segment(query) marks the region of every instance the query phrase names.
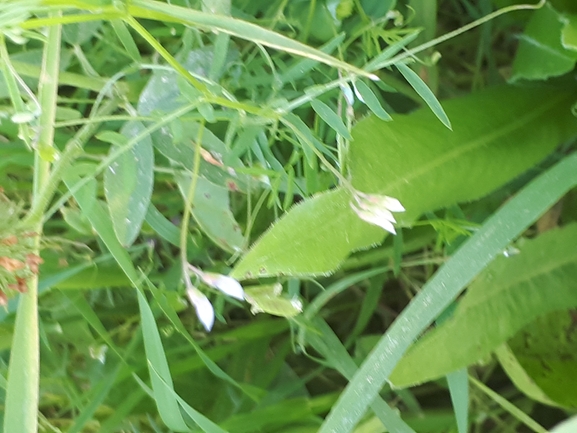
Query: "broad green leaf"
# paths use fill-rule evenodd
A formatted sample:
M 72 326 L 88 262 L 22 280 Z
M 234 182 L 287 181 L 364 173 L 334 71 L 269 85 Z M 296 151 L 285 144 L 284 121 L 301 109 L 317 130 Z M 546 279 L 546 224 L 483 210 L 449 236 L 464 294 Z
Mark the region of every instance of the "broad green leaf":
M 429 107 L 431 110 L 444 125 L 451 130 L 452 129 L 451 122 L 437 98 L 422 79 L 408 66 L 402 63 L 399 63 L 395 65 L 402 75 Z
M 520 254 L 509 257 L 498 257 L 470 287 L 451 318 L 426 335 L 405 355 L 392 374 L 390 379 L 396 386 L 404 387 L 440 377 L 450 372 L 471 364 L 488 355 L 523 327 L 538 317 L 552 311 L 569 308 L 577 305 L 577 293 L 574 289 L 574 283 L 577 279 L 577 224 L 550 231 L 519 247 Z
M 119 156 L 107 169 L 104 176 L 104 188 L 115 233 L 120 243 L 126 247 L 131 245 L 139 234 L 142 223 L 146 215 L 152 192 L 154 177 L 154 158 L 152 142 L 149 136 L 146 136 L 130 149 Z M 129 121 L 123 127 L 121 131 L 126 141 L 118 143 L 109 150 L 111 154 L 130 139 L 141 133 L 145 128 L 142 123 L 135 121 Z
M 383 122 L 372 115 L 355 125 L 350 151 L 350 166 L 353 186 L 361 191 L 388 195 L 399 199 L 406 209 L 405 213 L 396 214 L 401 223 L 410 224 L 423 213 L 461 202 L 477 199 L 491 192 L 538 162 L 559 144 L 577 133 L 577 125 L 570 112 L 573 89 L 539 88 L 525 89 L 503 86 L 444 103 L 447 113 L 455 122 L 454 132 L 449 131 L 425 108 L 409 115 L 394 115 L 394 122 Z M 360 220 L 350 207 L 351 195 L 346 189 L 338 189 L 318 195 L 294 207 L 258 240 L 232 271 L 237 279 L 284 274 L 295 275 L 310 275 L 327 274 L 335 270 L 350 252 L 367 248 L 382 241 L 383 231 Z
M 375 94 L 373 92 L 367 84 L 360 80 L 353 84 L 356 90 L 360 96 L 359 99 L 363 98 L 362 101 L 379 119 L 386 121 L 392 120 L 391 116 L 384 110 Z
M 295 276 L 329 273 L 336 268 L 351 251 L 367 247 L 379 241 L 382 237 L 382 230 L 362 221 L 349 206 L 350 194 L 346 189 L 337 189 L 326 193 L 322 194 L 295 206 L 272 228 L 259 239 L 232 271 L 231 276 L 237 279 L 247 279 L 285 274 Z
M 191 211 L 194 218 L 204 233 L 216 244 L 227 251 L 232 252 L 237 252 L 242 251 L 245 247 L 246 242 L 241 229 L 230 209 L 229 193 L 228 189 L 215 184 L 203 178 L 199 177 L 197 181 Z M 184 198 L 186 197 L 190 183 L 190 177 L 180 176 L 177 181 Z
M 535 383 L 550 399 L 560 406 L 571 407 L 577 407 L 577 378 L 575 374 L 577 370 L 577 330 L 576 326 L 577 310 L 573 309 L 567 311 L 556 311 L 538 319 L 524 328 L 510 341 L 509 346 L 522 367 Z M 567 308 L 576 305 L 567 297 Z M 555 292 L 555 285 L 548 289 Z M 574 246 L 577 239 L 573 236 Z M 574 278 L 572 287 L 575 292 Z
M 379 392 L 397 363 L 412 343 L 482 270 L 509 244 L 571 188 L 577 186 L 577 153 L 568 156 L 531 182 L 497 211 L 493 215 L 437 272 L 426 284 L 385 333 L 343 392 L 320 428 L 319 433 L 346 433 L 351 431 L 358 422 Z
M 349 132 L 344 124 L 342 120 L 331 108 L 324 103 L 319 100 L 315 99 L 311 101 L 311 105 L 315 112 L 336 132 L 343 137 L 348 140 L 353 140 Z
M 396 215 L 401 222 L 410 222 L 424 213 L 454 204 L 480 198 L 517 176 L 542 159 L 559 144 L 577 134 L 577 124 L 569 111 L 575 92 L 566 88 L 520 88 L 501 86 L 462 98 L 445 102 L 446 112 L 454 120 L 455 126 L 452 132 L 441 126 L 427 110 L 420 110 L 408 116 L 394 116 L 394 122 L 383 122 L 371 116 L 358 123 L 353 132 L 354 141 L 350 150 L 350 168 L 354 188 L 366 192 L 384 194 L 399 199 L 407 211 Z
M 522 79 L 539 80 L 564 74 L 572 70 L 577 59 L 577 52 L 565 49 L 562 44 L 561 37 L 563 26 L 559 14 L 548 4 L 534 12 L 520 40 L 518 49 L 513 64 L 512 82 Z

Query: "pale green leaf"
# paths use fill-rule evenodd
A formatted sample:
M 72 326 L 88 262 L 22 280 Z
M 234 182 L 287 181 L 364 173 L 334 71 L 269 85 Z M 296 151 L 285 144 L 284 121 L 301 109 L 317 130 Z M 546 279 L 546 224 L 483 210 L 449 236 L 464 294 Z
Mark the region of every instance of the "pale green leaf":
M 395 65 L 407 81 L 419 95 L 437 117 L 447 128 L 452 129 L 451 122 L 437 98 L 422 79 L 408 66 L 402 63 L 399 63 Z
M 362 102 L 379 118 L 385 121 L 392 120 L 391 116 L 386 112 L 380 103 L 377 97 L 373 92 L 367 84 L 360 80 L 353 84 L 362 98 Z
M 572 433 L 576 431 L 577 431 L 577 416 L 573 416 L 573 417 L 554 427 L 551 431 L 551 433 Z
M 227 251 L 234 252 L 242 251 L 245 247 L 246 242 L 241 229 L 230 209 L 229 193 L 228 189 L 215 184 L 205 179 L 199 177 L 197 181 L 191 211 L 193 217 L 205 234 L 216 244 Z M 184 198 L 186 197 L 190 183 L 190 177 L 186 176 L 179 176 L 177 181 Z
M 363 248 L 377 242 L 382 236 L 382 230 L 361 220 L 349 206 L 350 194 L 346 189 L 337 189 L 317 196 L 293 207 L 288 214 L 259 239 L 233 270 L 231 276 L 238 279 L 247 279 L 285 274 L 294 276 L 329 273 L 353 250 Z
M 245 288 L 245 296 L 246 300 L 251 306 L 251 311 L 255 314 L 261 312 L 282 317 L 294 317 L 302 312 L 302 302 L 296 298 L 290 299 L 282 296 L 282 286 L 279 282 L 272 285 L 254 286 Z
M 104 175 L 104 188 L 115 233 L 118 239 L 125 247 L 131 245 L 138 235 L 149 205 L 153 187 L 154 176 L 153 172 L 154 166 L 154 158 L 152 142 L 149 136 L 145 136 L 127 151 L 123 153 L 114 161 L 109 166 Z M 118 143 L 109 150 L 111 154 L 130 139 L 140 134 L 145 128 L 143 124 L 135 121 L 125 123 L 121 131 L 125 142 Z
M 577 15 L 566 15 L 561 17 L 561 19 L 564 24 L 561 37 L 563 47 L 568 50 L 577 51 Z
M 512 81 L 523 79 L 540 80 L 564 74 L 572 70 L 577 59 L 577 51 L 568 50 L 563 47 L 561 40 L 561 34 L 563 26 L 560 20 L 560 15 L 548 4 L 534 12 L 520 40 L 518 49 L 513 64 Z
M 344 124 L 341 118 L 327 105 L 319 100 L 315 99 L 311 101 L 311 105 L 315 112 L 336 132 L 343 137 L 348 140 L 352 140 L 350 133 Z

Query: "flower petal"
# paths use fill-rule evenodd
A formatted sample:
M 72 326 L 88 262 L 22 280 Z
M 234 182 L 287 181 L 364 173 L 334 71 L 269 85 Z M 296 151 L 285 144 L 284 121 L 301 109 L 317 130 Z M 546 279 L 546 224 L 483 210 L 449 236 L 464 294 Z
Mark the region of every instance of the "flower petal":
M 391 221 L 390 221 L 382 215 L 378 215 L 372 212 L 367 211 L 353 207 L 358 216 L 365 221 L 378 226 L 391 233 L 396 234 L 394 227 Z
M 210 331 L 213 327 L 215 315 L 214 313 L 214 309 L 208 298 L 194 287 L 187 289 L 186 293 L 191 303 L 194 307 L 196 311 L 197 316 L 207 331 Z
M 231 277 L 219 274 L 208 273 L 204 273 L 202 277 L 203 281 L 207 284 L 219 290 L 227 295 L 240 300 L 244 300 L 244 291 L 242 287 L 238 281 Z
M 392 197 L 386 196 L 385 196 L 383 205 L 390 211 L 393 212 L 403 212 L 406 210 L 405 209 L 400 202 L 400 201 Z

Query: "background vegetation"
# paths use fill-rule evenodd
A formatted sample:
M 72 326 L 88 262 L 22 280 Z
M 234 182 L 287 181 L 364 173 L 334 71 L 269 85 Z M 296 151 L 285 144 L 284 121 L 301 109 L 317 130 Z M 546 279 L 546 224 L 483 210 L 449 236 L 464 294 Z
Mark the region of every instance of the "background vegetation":
M 572 0 L 543 1 L 532 5 L 510 0 L 225 0 L 200 2 L 195 0 L 5 0 L 0 3 L 1 112 L 0 135 L 0 391 L 4 432 L 385 432 L 577 432 L 577 290 L 577 171 L 574 67 L 577 59 L 577 8 Z

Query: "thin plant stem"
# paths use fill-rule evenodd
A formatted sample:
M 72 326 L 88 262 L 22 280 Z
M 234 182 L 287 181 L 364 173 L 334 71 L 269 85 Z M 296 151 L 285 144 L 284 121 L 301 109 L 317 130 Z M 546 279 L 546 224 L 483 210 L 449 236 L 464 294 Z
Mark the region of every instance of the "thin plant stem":
M 5 405 L 4 432 L 36 433 L 38 426 L 39 377 L 39 345 L 37 276 L 28 282 L 28 291 L 21 296 L 17 312 L 9 366 Z M 39 101 L 41 105 L 39 141 L 35 156 L 33 191 L 34 203 L 38 199 L 42 186 L 49 180 L 51 163 L 48 157 L 53 154 L 54 122 L 57 102 L 58 80 L 61 40 L 61 25 L 49 27 L 46 43 L 44 47 L 42 68 L 39 85 Z M 33 230 L 37 235 L 35 239 L 35 254 L 38 254 L 43 226 L 41 216 L 33 222 Z M 59 12 L 52 14 L 58 16 Z

